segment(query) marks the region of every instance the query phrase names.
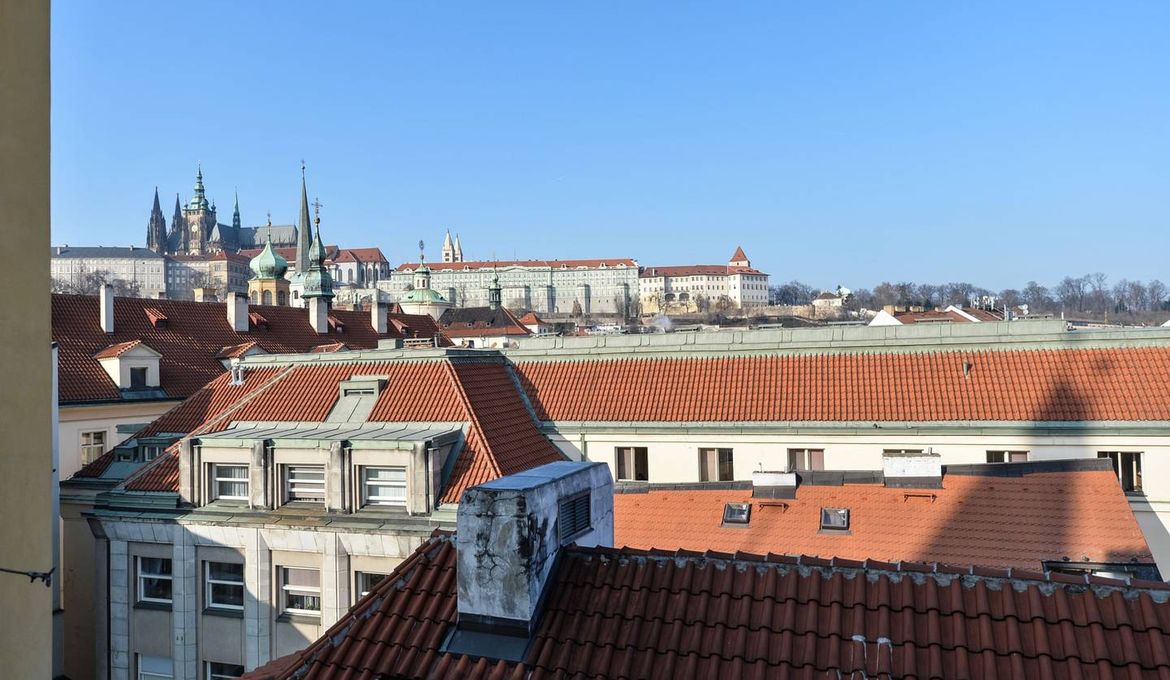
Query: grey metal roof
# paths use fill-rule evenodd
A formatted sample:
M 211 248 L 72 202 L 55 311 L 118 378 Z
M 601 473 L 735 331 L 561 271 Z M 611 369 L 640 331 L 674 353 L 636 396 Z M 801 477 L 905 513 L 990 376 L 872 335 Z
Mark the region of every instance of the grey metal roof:
M 291 246 L 296 245 L 297 237 L 296 227 L 292 225 L 263 225 L 251 227 L 243 227 L 239 230 L 238 239 L 240 247 L 262 247 L 270 233 L 274 246 Z
M 134 246 L 128 247 L 115 247 L 99 246 L 89 247 L 55 246 L 50 248 L 50 258 L 125 258 L 148 259 L 160 259 L 164 256 L 146 248 Z
M 299 440 L 408 442 L 425 441 L 462 430 L 462 423 L 439 425 L 431 423 L 419 424 L 389 423 L 359 423 L 276 422 L 266 421 L 238 421 L 232 423 L 227 429 L 198 436 L 202 440 L 266 440 L 270 439 Z

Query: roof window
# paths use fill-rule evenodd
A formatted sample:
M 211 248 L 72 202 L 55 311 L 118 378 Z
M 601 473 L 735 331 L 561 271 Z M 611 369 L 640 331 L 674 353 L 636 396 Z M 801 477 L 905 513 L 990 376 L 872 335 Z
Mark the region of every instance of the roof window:
M 821 516 L 820 529 L 823 531 L 848 531 L 850 527 L 850 511 L 846 508 L 821 508 Z
M 746 525 L 750 522 L 751 503 L 726 503 L 723 515 L 723 525 Z

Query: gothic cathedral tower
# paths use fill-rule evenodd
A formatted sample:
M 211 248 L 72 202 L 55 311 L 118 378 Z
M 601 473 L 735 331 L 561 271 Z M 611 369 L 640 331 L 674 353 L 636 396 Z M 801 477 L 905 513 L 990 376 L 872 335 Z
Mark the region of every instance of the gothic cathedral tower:
M 165 219 L 161 211 L 157 186 L 154 195 L 153 205 L 148 223 L 147 246 L 149 249 L 157 253 L 165 253 L 167 246 L 167 236 Z
M 179 249 L 187 254 L 198 255 L 204 254 L 207 250 L 208 239 L 217 222 L 215 207 L 210 205 L 206 197 L 203 182 L 201 167 L 198 167 L 193 196 L 187 207 L 183 211 L 187 228 L 186 238 L 181 243 Z

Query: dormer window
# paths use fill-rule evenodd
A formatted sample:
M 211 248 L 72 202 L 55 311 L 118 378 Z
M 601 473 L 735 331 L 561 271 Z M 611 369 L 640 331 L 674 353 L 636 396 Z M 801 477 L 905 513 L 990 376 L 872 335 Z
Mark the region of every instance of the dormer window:
M 108 346 L 93 356 L 120 390 L 142 390 L 160 387 L 159 368 L 160 353 L 138 340 L 133 340 Z

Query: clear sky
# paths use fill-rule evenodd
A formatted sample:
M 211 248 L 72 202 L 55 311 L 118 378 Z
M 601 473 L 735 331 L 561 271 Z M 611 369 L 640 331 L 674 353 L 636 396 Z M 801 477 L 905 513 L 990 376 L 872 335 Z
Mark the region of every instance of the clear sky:
M 176 191 L 189 200 L 197 160 L 224 222 L 230 222 L 232 191 L 238 188 L 244 223 L 292 223 L 297 210 L 301 158 L 308 163 L 309 195 L 321 198 L 323 239 L 348 247 L 378 245 L 394 264 L 414 257 L 420 237 L 436 258 L 445 228 L 461 234 L 467 259 L 635 257 L 644 265 L 725 262 L 737 243 L 778 282 L 796 278 L 818 286 L 871 286 L 883 280 L 966 281 L 995 288 L 1099 270 L 1117 278 L 1170 278 L 1170 2 L 1132 3 L 562 2 L 100 2 L 56 0 L 53 6 L 53 242 L 74 244 L 143 245 L 153 189 L 158 185 L 169 227 Z

